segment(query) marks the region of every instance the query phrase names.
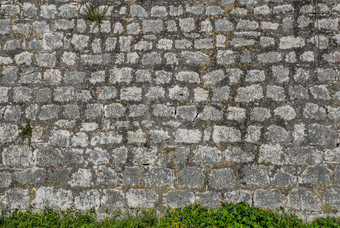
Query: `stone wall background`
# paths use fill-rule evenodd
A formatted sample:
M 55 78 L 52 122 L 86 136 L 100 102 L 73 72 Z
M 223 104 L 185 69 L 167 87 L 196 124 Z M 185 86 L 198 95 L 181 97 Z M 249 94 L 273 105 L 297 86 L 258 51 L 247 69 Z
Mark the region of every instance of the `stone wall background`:
M 0 206 L 25 209 L 31 204 L 37 209 L 47 206 L 64 209 L 70 206 L 84 210 L 94 207 L 101 212 L 117 208 L 154 207 L 158 208 L 182 206 L 194 202 L 214 207 L 223 202 L 235 202 L 244 201 L 252 205 L 273 209 L 282 205 L 302 216 L 337 215 L 340 204 L 340 157 L 338 123 L 340 117 L 339 98 L 339 23 L 340 5 L 337 0 L 243 0 L 195 1 L 101 1 L 100 6 L 110 6 L 99 34 L 96 25 L 82 18 L 83 4 L 79 1 L 66 0 L 42 1 L 17 1 L 1 0 L 0 16 Z M 17 144 L 17 137 L 28 117 L 33 128 L 32 143 Z

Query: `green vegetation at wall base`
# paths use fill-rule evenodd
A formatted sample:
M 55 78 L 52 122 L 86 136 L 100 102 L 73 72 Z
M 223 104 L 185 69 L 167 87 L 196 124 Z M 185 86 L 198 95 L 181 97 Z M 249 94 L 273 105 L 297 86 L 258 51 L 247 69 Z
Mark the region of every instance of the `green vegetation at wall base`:
M 315 227 L 340 227 L 340 218 L 335 218 L 331 217 L 325 218 L 320 218 L 308 223 L 300 219 L 296 215 L 286 213 L 283 208 L 280 209 L 275 212 L 266 211 L 255 207 L 251 207 L 244 203 L 235 204 L 231 203 L 229 204 L 223 204 L 219 209 L 212 209 L 198 205 L 189 205 L 184 208 L 170 209 L 165 210 L 161 215 L 157 215 L 157 211 L 153 209 L 136 211 L 132 213 L 124 213 L 117 211 L 110 217 L 102 220 L 98 219 L 94 209 L 84 212 L 71 209 L 64 211 L 57 211 L 47 208 L 34 214 L 31 209 L 24 212 L 16 210 L 3 210 L 0 215 L 0 227 L 125 227 L 220 227 Z

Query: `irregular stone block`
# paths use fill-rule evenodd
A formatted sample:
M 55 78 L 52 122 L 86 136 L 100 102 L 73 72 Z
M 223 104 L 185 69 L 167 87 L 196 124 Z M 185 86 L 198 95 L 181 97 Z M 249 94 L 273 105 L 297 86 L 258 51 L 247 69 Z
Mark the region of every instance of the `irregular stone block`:
M 321 203 L 319 198 L 317 198 L 315 194 L 312 192 L 305 190 L 301 188 L 291 190 L 288 196 L 288 205 L 293 208 L 308 211 L 320 211 L 321 207 Z
M 268 176 L 266 167 L 262 166 L 246 166 L 242 169 L 243 177 L 243 183 L 247 185 L 266 186 L 269 184 L 269 178 Z
M 223 111 L 218 109 L 211 106 L 205 106 L 203 110 L 197 117 L 198 118 L 204 120 L 217 121 L 221 121 L 223 118 Z
M 196 106 L 192 105 L 190 106 L 179 106 L 178 105 L 176 114 L 180 117 L 186 120 L 190 121 L 194 121 L 195 117 L 196 119 L 197 113 Z
M 193 130 L 181 129 L 177 129 L 175 136 L 177 144 L 178 143 L 198 143 L 201 141 L 202 133 L 198 130 Z
M 311 145 L 317 145 L 327 147 L 331 147 L 333 148 L 336 144 L 335 140 L 336 140 L 335 134 L 335 130 L 333 126 L 324 126 L 319 124 L 313 123 L 315 124 L 311 124 L 308 126 L 309 138 L 311 142 Z
M 255 158 L 255 154 L 251 152 L 247 151 L 243 151 L 240 147 L 228 147 L 223 153 L 223 155 L 226 159 L 226 161 L 234 162 L 239 163 L 245 163 L 253 161 Z
M 102 132 L 94 133 L 92 138 L 91 140 L 91 144 L 92 146 L 103 145 L 113 144 L 117 144 L 121 143 L 123 136 L 114 131 L 108 131 L 106 132 Z
M 209 207 L 218 208 L 220 205 L 221 193 L 217 192 L 201 192 L 196 195 L 195 194 L 196 202 L 200 205 Z
M 143 32 L 147 33 L 151 32 L 152 33 L 158 33 L 162 32 L 164 28 L 163 23 L 163 21 L 158 19 L 159 20 L 143 20 L 142 25 Z
M 282 147 L 278 144 L 272 145 L 268 144 L 264 144 L 260 146 L 260 149 L 259 162 L 269 163 L 278 165 L 282 165 L 282 156 L 283 152 L 282 151 Z
M 224 168 L 220 169 L 213 169 L 210 174 L 209 179 L 209 183 L 211 187 L 218 190 L 227 189 L 232 189 L 235 187 L 236 183 L 236 176 L 234 172 L 231 168 Z
M 233 64 L 235 61 L 235 55 L 233 51 L 229 50 L 217 50 L 217 64 Z
M 215 125 L 214 127 L 213 136 L 212 135 L 214 143 L 229 142 L 237 142 L 241 140 L 241 133 L 240 131 L 236 129 L 231 127 L 219 126 Z
M 121 208 L 125 206 L 125 203 L 126 199 L 123 192 L 119 190 L 111 189 L 104 189 L 103 192 L 104 194 L 101 200 L 101 205 L 105 208 Z
M 12 146 L 4 147 L 4 148 L 2 152 L 2 161 L 4 166 L 9 167 L 27 167 L 32 165 L 33 163 L 32 155 L 32 151 L 31 147 L 25 145 L 23 146 L 10 145 Z M 11 137 L 15 134 L 9 130 L 13 129 L 15 125 L 6 125 L 1 128 L 3 132 L 7 133 L 11 133 Z M 7 129 L 5 128 L 9 126 L 13 128 Z
M 315 147 L 311 147 L 307 146 L 309 147 L 294 147 L 288 148 L 286 156 L 286 160 L 287 164 L 296 165 L 307 165 L 305 164 L 312 165 L 317 163 L 321 163 L 322 159 L 322 153 L 314 148 Z
M 289 140 L 290 136 L 289 132 L 287 132 L 284 128 L 274 125 L 272 125 L 267 128 L 267 132 L 265 134 L 268 141 L 272 143 L 281 142 L 285 142 Z
M 3 196 L 0 196 L 0 202 L 4 205 L 5 205 L 10 209 L 27 209 L 29 205 L 30 198 L 28 194 L 28 189 L 10 189 L 6 191 Z
M 147 165 L 154 164 L 155 160 L 156 162 L 157 154 L 157 148 L 155 147 L 149 148 L 143 147 L 145 148 L 139 147 L 134 147 L 132 150 L 133 160 L 134 161 L 132 161 L 134 165 Z
M 39 166 L 45 167 L 50 166 L 56 166 L 60 165 L 62 157 L 62 154 L 60 150 L 54 147 L 49 146 L 47 147 L 39 148 L 34 151 L 35 161 L 36 159 L 36 165 Z
M 17 172 L 16 177 L 17 181 L 22 184 L 35 185 L 41 184 L 45 181 L 46 171 L 46 170 L 42 168 L 32 167 L 34 168 L 29 168 L 24 170 L 20 172 Z
M 47 206 L 52 209 L 59 210 L 65 210 L 71 207 L 73 200 L 72 192 L 69 190 L 59 189 L 55 189 L 52 187 L 41 187 L 36 191 L 36 194 L 35 198 L 32 202 L 35 206 L 35 207 L 39 209 L 43 209 Z
M 330 170 L 325 166 L 320 165 L 317 165 L 308 167 L 307 168 L 301 175 L 299 181 L 299 183 L 305 184 L 322 185 L 327 186 L 331 184 L 330 176 L 332 175 L 332 171 Z
M 97 210 L 100 206 L 100 193 L 96 190 L 90 190 L 82 192 L 79 195 L 74 198 L 75 209 L 80 210 L 87 211 L 93 208 Z
M 203 76 L 203 80 L 205 85 L 215 85 L 217 84 L 226 78 L 225 74 L 224 74 L 223 70 L 216 70 L 208 73 Z
M 276 189 L 270 190 L 259 189 L 255 191 L 254 196 L 254 206 L 258 207 L 263 208 L 275 209 L 285 204 L 285 197 L 281 194 L 279 190 Z
M 261 99 L 264 97 L 261 85 L 250 85 L 250 86 L 238 88 L 238 94 L 235 99 L 236 102 L 250 102 Z
M 228 203 L 232 202 L 235 203 L 244 202 L 250 205 L 252 205 L 252 194 L 250 191 L 244 190 L 235 190 L 237 191 L 228 192 L 224 193 L 223 201 Z
M 164 201 L 165 206 L 167 206 L 173 208 L 184 207 L 188 205 L 195 203 L 194 194 L 195 193 L 183 190 L 173 190 L 175 191 L 170 191 L 164 196 L 165 198 L 165 203 Z
M 208 55 L 202 52 L 198 51 L 194 52 L 190 51 L 183 51 L 182 50 L 181 55 L 185 60 L 187 64 L 199 65 L 204 64 L 208 64 L 210 63 L 210 59 Z
M 70 187 L 90 187 L 94 185 L 94 184 L 91 171 L 86 169 L 78 169 L 77 171 L 73 173 L 68 184 L 72 186 Z
M 175 177 L 173 171 L 173 170 L 167 168 L 157 167 L 152 167 L 145 175 L 145 181 L 147 185 L 151 187 L 152 186 L 160 187 L 163 186 L 173 186 L 173 182 Z
M 287 36 L 288 37 L 284 37 L 280 38 L 280 42 L 279 47 L 281 49 L 287 49 L 296 48 L 300 48 L 304 46 L 305 46 L 305 40 L 303 38 L 299 37 Z
M 185 168 L 179 172 L 178 183 L 178 185 L 182 187 L 197 188 L 203 188 L 204 186 L 204 177 L 203 170 L 199 168 L 194 167 L 190 168 L 191 167 L 187 167 Z
M 90 162 L 95 165 L 106 164 L 110 163 L 109 162 L 109 157 L 110 159 L 109 153 L 101 148 L 97 147 L 93 148 L 95 149 L 86 149 L 86 150 L 85 154 L 89 156 L 89 162 Z
M 199 74 L 195 72 L 191 71 L 182 71 L 177 74 L 176 75 L 176 79 L 180 81 L 192 83 L 199 83 L 200 81 Z
M 118 184 L 118 175 L 115 170 L 112 169 L 108 167 L 103 166 L 99 166 L 98 170 L 97 179 L 98 183 L 104 185 L 113 185 Z M 92 159 L 95 160 L 97 159 Z
M 158 196 L 153 190 L 135 189 L 131 189 L 126 193 L 127 203 L 129 207 L 137 208 L 149 208 L 154 207 L 154 205 L 157 201 L 158 200 Z

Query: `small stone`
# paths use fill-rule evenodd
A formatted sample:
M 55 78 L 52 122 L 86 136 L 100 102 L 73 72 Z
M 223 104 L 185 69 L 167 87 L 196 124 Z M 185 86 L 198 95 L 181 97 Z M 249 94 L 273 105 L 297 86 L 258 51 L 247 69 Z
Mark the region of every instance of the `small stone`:
M 177 74 L 176 75 L 176 79 L 180 81 L 188 82 L 193 83 L 199 83 L 200 81 L 199 74 L 193 71 L 182 71 Z
M 159 33 L 163 31 L 164 30 L 163 21 L 161 20 L 143 20 L 142 25 L 143 32 L 148 33 Z
M 261 85 L 249 85 L 251 86 L 244 87 L 240 87 L 238 90 L 238 94 L 235 99 L 236 102 L 251 102 L 255 100 L 261 99 L 263 98 L 263 94 Z
M 269 177 L 268 177 L 266 168 L 263 166 L 246 166 L 242 169 L 243 177 L 243 183 L 247 185 L 265 186 L 269 184 Z
M 290 106 L 288 105 L 284 106 L 281 106 L 275 109 L 274 111 L 274 115 L 276 115 L 283 119 L 287 121 L 293 120 L 296 116 L 295 110 Z
M 231 168 L 223 168 L 221 169 L 213 169 L 209 177 L 209 183 L 213 188 L 218 190 L 227 189 L 232 189 L 235 187 L 236 183 L 236 176 L 234 172 Z
M 279 126 L 273 125 L 272 125 L 267 128 L 269 130 L 266 133 L 266 137 L 268 141 L 273 143 L 280 142 L 284 142 L 288 140 L 290 136 L 288 132 L 283 128 Z
M 182 31 L 185 32 L 190 32 L 194 30 L 195 28 L 195 22 L 193 18 L 185 18 L 183 19 L 179 19 L 179 25 Z
M 277 165 L 282 165 L 282 160 L 281 158 L 283 153 L 282 148 L 279 144 L 273 144 L 275 145 L 268 144 L 264 144 L 260 146 L 260 150 L 259 161 L 261 163 L 269 163 Z
M 177 129 L 175 136 L 177 144 L 178 143 L 197 143 L 201 141 L 202 133 L 198 130 L 193 130 L 181 129 Z

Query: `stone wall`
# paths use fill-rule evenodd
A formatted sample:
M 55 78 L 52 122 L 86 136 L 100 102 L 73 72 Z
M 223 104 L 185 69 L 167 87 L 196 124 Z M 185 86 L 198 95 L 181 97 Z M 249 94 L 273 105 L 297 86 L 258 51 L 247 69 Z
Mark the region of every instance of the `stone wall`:
M 31 204 L 37 209 L 47 206 L 64 209 L 71 206 L 83 210 L 94 207 L 100 212 L 117 208 L 155 207 L 159 209 L 195 203 L 215 207 L 222 202 L 235 202 L 244 201 L 252 205 L 272 209 L 282 206 L 304 216 L 337 215 L 340 204 L 340 156 L 338 122 L 340 118 L 339 64 L 340 58 L 339 46 L 340 42 L 339 25 L 340 4 L 338 0 L 227 0 L 205 1 L 104 1 L 100 3 L 102 9 L 109 6 L 99 32 L 95 24 L 83 19 L 84 5 L 79 1 L 68 0 L 20 1 L 1 0 L 0 17 L 0 206 L 25 209 Z M 18 143 L 18 136 L 28 118 L 34 131 L 30 142 Z

